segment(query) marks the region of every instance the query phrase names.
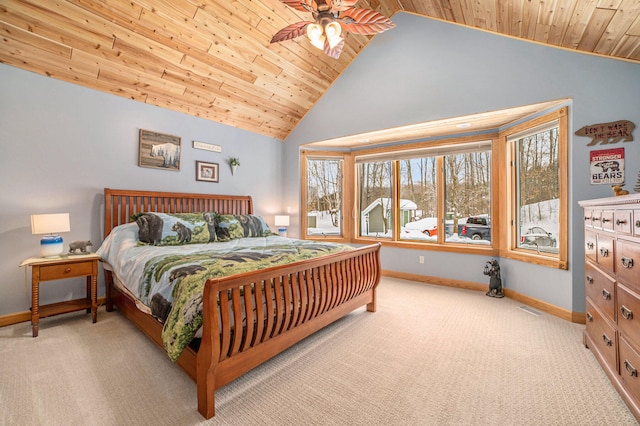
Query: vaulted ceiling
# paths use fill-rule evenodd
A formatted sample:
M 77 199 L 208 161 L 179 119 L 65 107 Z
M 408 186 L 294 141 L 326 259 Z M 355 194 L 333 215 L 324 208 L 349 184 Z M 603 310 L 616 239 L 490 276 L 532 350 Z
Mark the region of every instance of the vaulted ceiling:
M 370 40 L 371 36 L 348 34 L 343 52 L 339 59 L 332 59 L 313 47 L 305 36 L 273 45 L 269 41 L 278 30 L 292 23 L 310 19 L 310 14 L 296 11 L 277 0 L 0 0 L 0 62 L 76 84 L 189 114 L 283 140 Z M 391 18 L 396 12 L 404 11 L 559 47 L 640 62 L 640 0 L 360 0 L 357 7 L 374 9 Z

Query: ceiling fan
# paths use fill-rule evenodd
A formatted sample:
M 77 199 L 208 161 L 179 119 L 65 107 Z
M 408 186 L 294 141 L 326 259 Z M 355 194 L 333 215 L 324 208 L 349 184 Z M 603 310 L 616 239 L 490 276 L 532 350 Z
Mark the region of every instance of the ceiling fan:
M 314 21 L 304 21 L 289 25 L 276 33 L 271 40 L 272 43 L 293 39 L 306 33 L 313 45 L 332 58 L 338 59 L 344 47 L 344 39 L 341 32 L 346 31 L 362 35 L 374 35 L 395 27 L 394 23 L 388 18 L 376 11 L 369 9 L 356 8 L 355 5 L 358 0 L 279 0 L 295 10 L 311 13 Z

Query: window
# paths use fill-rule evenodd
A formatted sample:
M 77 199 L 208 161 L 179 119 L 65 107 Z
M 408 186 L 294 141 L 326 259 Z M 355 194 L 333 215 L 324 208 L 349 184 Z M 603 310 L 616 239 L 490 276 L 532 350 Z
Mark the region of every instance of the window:
M 437 242 L 438 221 L 437 216 L 438 207 L 437 184 L 437 171 L 436 156 L 400 160 L 400 225 L 401 229 L 400 240 L 421 240 L 433 243 Z
M 525 248 L 554 253 L 558 252 L 557 241 L 559 230 L 559 214 L 558 147 L 558 124 L 554 121 L 548 128 L 540 129 L 511 140 L 518 159 L 514 162 L 517 197 L 516 196 L 516 217 L 518 237 L 515 244 L 519 248 Z
M 567 202 L 566 188 L 567 184 L 567 160 L 566 107 L 558 111 L 545 116 L 512 130 L 505 134 L 507 149 L 507 163 L 511 169 L 509 183 L 509 207 L 508 215 L 510 227 L 509 231 L 508 252 L 512 257 L 537 256 L 541 263 L 566 268 Z
M 342 193 L 343 171 L 343 160 L 339 158 L 308 158 L 306 164 L 307 175 L 306 184 L 306 235 L 337 236 L 342 235 L 342 212 L 343 200 Z
M 394 202 L 392 196 L 392 174 L 390 161 L 384 161 L 380 162 L 368 162 L 359 164 L 357 169 L 358 179 L 359 213 L 359 235 L 362 236 L 382 238 L 391 238 L 393 226 L 393 210 Z
M 410 150 L 355 155 L 359 180 L 358 194 L 360 202 L 360 236 L 429 243 L 440 243 L 491 245 L 491 140 L 461 143 L 425 144 Z
M 489 245 L 491 241 L 491 157 L 490 144 L 479 145 L 477 152 L 470 152 L 445 156 L 443 160 L 445 176 L 445 234 L 447 242 L 482 244 Z
M 495 133 L 460 137 L 445 137 L 441 139 L 339 152 L 302 151 L 303 230 L 303 236 L 311 238 L 331 238 L 360 244 L 372 239 L 380 240 L 386 245 L 419 249 L 490 254 L 557 268 L 567 269 L 567 202 L 568 159 L 567 138 L 567 106 L 555 111 L 526 120 Z

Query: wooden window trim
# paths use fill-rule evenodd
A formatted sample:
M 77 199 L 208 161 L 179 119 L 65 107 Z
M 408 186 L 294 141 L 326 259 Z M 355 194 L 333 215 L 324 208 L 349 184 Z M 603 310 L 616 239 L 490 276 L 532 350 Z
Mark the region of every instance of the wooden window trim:
M 501 143 L 498 151 L 500 158 L 501 169 L 505 171 L 501 177 L 506 194 L 505 201 L 500 207 L 506 223 L 498 229 L 502 230 L 499 244 L 500 250 L 500 257 L 508 258 L 539 265 L 561 269 L 568 270 L 568 106 L 557 110 L 525 122 L 501 132 L 499 136 Z M 508 163 L 515 159 L 514 147 L 507 142 L 511 136 L 545 124 L 554 121 L 558 121 L 558 159 L 559 211 L 558 254 L 542 253 L 517 247 L 518 230 L 517 226 L 517 205 L 516 168 Z
M 444 234 L 438 234 L 438 242 L 428 243 L 399 239 L 399 175 L 396 165 L 394 169 L 392 194 L 394 198 L 394 226 L 391 240 L 359 236 L 359 232 L 356 172 L 355 156 L 376 154 L 389 151 L 390 147 L 378 147 L 350 152 L 323 150 L 301 150 L 301 237 L 306 239 L 358 244 L 369 244 L 373 242 L 381 242 L 383 246 L 408 249 L 494 256 L 512 259 L 542 266 L 568 270 L 568 106 L 532 119 L 497 133 L 463 137 L 453 140 L 446 138 L 434 141 L 403 144 L 392 149 L 396 151 L 412 150 L 437 145 L 445 145 L 492 140 L 492 181 L 491 185 L 492 197 L 491 209 L 493 234 L 492 246 L 451 243 L 444 242 Z M 513 176 L 513 168 L 509 166 L 508 137 L 553 120 L 558 120 L 559 130 L 559 150 L 558 154 L 559 168 L 559 254 L 544 254 L 524 249 L 519 249 L 514 243 L 517 236 L 517 229 L 512 223 L 517 206 Z M 307 187 L 307 158 L 343 159 L 342 208 L 342 235 L 325 237 L 314 235 L 307 235 L 307 213 L 306 209 Z M 438 183 L 438 213 L 443 221 L 445 217 L 444 186 Z M 442 168 L 442 163 L 440 159 L 437 167 Z M 438 225 L 444 229 L 444 223 Z

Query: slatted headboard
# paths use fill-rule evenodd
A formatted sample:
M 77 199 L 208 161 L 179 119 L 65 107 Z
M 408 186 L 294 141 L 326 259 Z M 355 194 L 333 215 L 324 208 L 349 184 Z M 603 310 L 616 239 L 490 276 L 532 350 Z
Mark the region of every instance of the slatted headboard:
M 131 216 L 138 213 L 147 212 L 174 213 L 217 212 L 221 214 L 253 214 L 252 198 L 248 196 L 240 196 L 209 194 L 196 194 L 169 192 L 122 190 L 104 188 L 105 202 L 105 238 L 115 226 L 131 222 Z

